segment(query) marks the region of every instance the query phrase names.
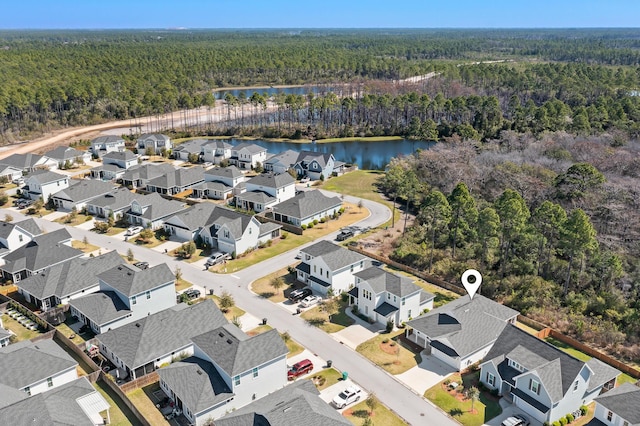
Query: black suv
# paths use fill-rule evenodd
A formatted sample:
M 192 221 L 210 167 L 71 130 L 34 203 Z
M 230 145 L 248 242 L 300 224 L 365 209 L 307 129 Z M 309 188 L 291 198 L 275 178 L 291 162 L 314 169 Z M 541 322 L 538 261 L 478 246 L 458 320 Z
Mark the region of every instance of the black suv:
M 186 289 L 183 294 L 187 296 L 190 299 L 195 299 L 200 297 L 200 291 L 196 289 Z
M 343 231 L 337 235 L 336 239 L 339 241 L 343 241 L 354 236 L 354 234 L 352 231 L 348 230 L 347 231 Z
M 293 290 L 289 295 L 289 300 L 293 302 L 297 302 L 303 299 L 308 296 L 312 295 L 312 292 L 310 288 L 305 287 L 305 288 Z
M 137 262 L 132 265 L 142 270 L 150 268 L 149 267 L 149 263 L 147 262 Z

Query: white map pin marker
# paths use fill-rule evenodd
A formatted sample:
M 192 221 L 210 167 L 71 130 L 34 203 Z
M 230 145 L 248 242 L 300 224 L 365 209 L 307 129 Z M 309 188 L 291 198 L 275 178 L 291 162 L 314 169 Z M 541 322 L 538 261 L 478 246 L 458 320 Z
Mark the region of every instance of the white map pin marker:
M 473 269 L 467 269 L 463 274 L 461 278 L 461 282 L 468 293 L 471 300 L 478 290 L 482 282 L 482 275 L 477 270 Z M 469 282 L 469 277 L 472 276 L 475 278 L 473 282 Z

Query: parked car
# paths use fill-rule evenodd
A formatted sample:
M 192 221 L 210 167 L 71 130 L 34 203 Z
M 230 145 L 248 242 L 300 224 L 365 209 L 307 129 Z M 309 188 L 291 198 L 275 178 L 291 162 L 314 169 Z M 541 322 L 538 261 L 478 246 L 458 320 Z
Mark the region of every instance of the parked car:
M 195 289 L 188 289 L 184 291 L 183 294 L 187 296 L 190 300 L 199 298 L 201 293 L 200 292 L 199 290 Z
M 339 409 L 343 408 L 348 405 L 353 403 L 359 401 L 362 395 L 362 390 L 355 386 L 350 386 L 344 390 L 337 395 L 332 401 L 334 406 Z
M 321 297 L 315 295 L 311 295 L 304 298 L 301 303 L 301 306 L 306 308 L 314 305 L 320 302 L 321 298 Z
M 293 290 L 289 295 L 289 300 L 295 303 L 300 301 L 308 296 L 312 295 L 312 292 L 310 288 L 305 287 L 305 288 Z
M 300 180 L 301 183 L 306 183 L 310 181 L 310 178 L 309 177 L 305 177 Z
M 524 416 L 519 414 L 516 414 L 504 420 L 501 424 L 503 426 L 529 426 L 530 424 L 529 420 Z
M 28 207 L 34 203 L 34 201 L 33 200 L 25 199 L 18 199 L 20 200 L 16 200 L 16 207 L 19 209 L 24 209 Z
M 288 370 L 287 375 L 288 380 L 293 380 L 298 377 L 308 373 L 313 370 L 313 364 L 309 359 L 305 359 L 295 364 Z
M 132 236 L 141 232 L 144 228 L 141 226 L 132 226 L 128 228 L 125 234 L 127 236 Z
M 224 253 L 220 252 L 215 252 L 208 258 L 205 264 L 205 267 L 210 267 L 223 262 L 227 257 L 228 255 Z
M 149 267 L 149 263 L 147 262 L 137 262 L 132 265 L 142 270 L 150 268 Z
M 336 238 L 338 242 L 339 241 L 343 241 L 354 236 L 354 235 L 353 231 L 347 230 L 349 231 L 343 231 L 338 234 Z

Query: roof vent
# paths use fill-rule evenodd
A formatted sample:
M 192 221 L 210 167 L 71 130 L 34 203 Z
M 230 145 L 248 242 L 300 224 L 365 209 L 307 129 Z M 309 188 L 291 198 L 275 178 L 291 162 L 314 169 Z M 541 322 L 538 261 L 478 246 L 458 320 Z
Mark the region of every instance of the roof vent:
M 231 339 L 227 339 L 227 343 L 230 344 L 232 344 L 233 343 Z
M 283 412 L 285 412 L 289 411 L 289 410 L 293 407 L 289 406 L 285 408 L 284 407 Z
M 135 323 L 135 326 L 139 328 L 141 327 L 140 323 Z
M 198 375 L 202 375 L 204 373 L 202 371 L 198 369 L 197 372 Z
M 122 270 L 122 266 L 118 266 L 117 268 L 118 270 Z
M 224 333 L 220 332 L 218 333 L 219 337 L 224 337 Z
M 127 274 L 129 276 L 133 275 L 132 274 L 132 272 L 128 271 Z

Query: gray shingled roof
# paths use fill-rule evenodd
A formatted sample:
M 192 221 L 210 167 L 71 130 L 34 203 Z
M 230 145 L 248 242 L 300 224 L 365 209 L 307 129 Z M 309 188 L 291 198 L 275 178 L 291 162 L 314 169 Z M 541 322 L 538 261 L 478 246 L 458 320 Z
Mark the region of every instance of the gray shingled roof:
M 112 143 L 120 141 L 125 142 L 123 141 L 125 140 L 118 136 L 112 135 L 102 135 L 104 136 L 99 136 L 92 140 L 92 145 L 97 144 Z
M 128 307 L 116 293 L 112 291 L 102 291 L 94 293 L 71 300 L 68 304 L 89 318 L 95 323 L 102 326 L 128 315 L 132 312 Z
M 15 225 L 18 226 L 26 231 L 32 235 L 35 236 L 41 235 L 43 233 L 39 226 L 37 224 L 34 219 L 30 218 L 17 222 L 15 222 Z
M 98 180 L 71 180 L 69 187 L 55 193 L 51 196 L 53 197 L 68 201 L 75 203 L 86 201 L 106 194 L 115 190 L 115 188 L 113 183 Z
M 196 139 L 192 140 L 179 144 L 173 148 L 173 152 L 182 152 L 193 153 L 200 154 L 202 145 L 210 141 L 204 139 Z
M 247 184 L 250 184 L 268 187 L 271 188 L 281 188 L 288 185 L 294 184 L 295 182 L 294 178 L 288 173 L 275 174 L 267 173 L 263 173 L 252 178 L 247 181 Z
M 254 203 L 258 203 L 264 205 L 277 201 L 277 198 L 273 197 L 266 193 L 262 191 L 249 191 L 237 196 L 237 198 L 243 200 Z
M 175 280 L 175 276 L 166 263 L 162 263 L 147 269 L 141 270 L 135 266 L 124 263 L 96 275 L 97 278 L 127 297 L 133 296 L 158 287 L 173 284 Z
M 116 266 L 125 263 L 117 252 L 114 250 L 93 258 L 78 257 L 49 268 L 44 271 L 26 278 L 22 280 L 18 283 L 20 288 L 39 299 L 53 296 L 64 297 L 98 285 L 98 280 L 97 275 Z
M 16 389 L 10 386 L 5 385 L 0 383 L 0 419 L 2 419 L 1 409 L 12 404 L 25 399 L 29 396 L 24 392 Z
M 232 192 L 233 187 L 229 186 L 222 182 L 218 181 L 205 181 L 194 188 L 201 190 L 216 191 L 223 192 Z
M 288 350 L 277 330 L 273 329 L 251 337 L 248 336 L 233 324 L 228 324 L 219 328 L 192 338 L 193 342 L 229 376 L 233 377 L 288 353 Z
M 320 166 L 324 168 L 328 162 L 332 154 L 330 153 L 325 153 L 309 151 L 301 151 L 297 160 L 297 162 L 303 162 L 307 164 L 313 161 L 317 161 L 320 165 Z
M 131 205 L 131 202 L 135 199 L 139 199 L 141 198 L 140 194 L 132 192 L 126 188 L 120 188 L 112 192 L 95 198 L 89 201 L 88 204 L 99 207 L 108 207 L 112 210 L 117 211 Z
M 517 311 L 495 302 L 481 295 L 477 295 L 471 300 L 466 296 L 461 297 L 408 322 L 407 325 L 438 341 L 442 344 L 450 348 L 461 357 L 466 357 L 496 340 L 507 324 L 507 320 L 518 315 Z
M 9 338 L 14 334 L 7 330 L 4 330 L 6 329 L 0 327 L 0 340 L 3 340 L 9 337 Z
M 137 157 L 132 151 L 128 150 L 123 150 L 125 151 L 112 151 L 108 153 L 103 156 L 103 163 L 105 159 L 106 160 L 111 159 L 119 161 L 129 161 L 137 158 Z
M 225 141 L 221 140 L 208 140 L 204 145 L 212 146 L 213 147 L 218 148 L 231 149 L 232 145 L 229 143 Z
M 18 389 L 30 386 L 62 372 L 76 367 L 79 364 L 51 339 L 45 339 L 34 343 L 28 340 L 15 343 L 0 349 L 0 383 Z
M 57 181 L 64 179 L 69 179 L 69 177 L 65 175 L 59 174 L 51 171 L 45 170 L 36 170 L 26 175 L 25 180 L 29 179 L 30 180 L 35 180 L 41 185 Z
M 214 211 L 220 208 L 215 203 L 200 203 L 192 206 L 166 220 L 164 223 L 176 225 L 181 222 L 180 226 L 181 228 L 183 223 L 189 231 L 195 231 L 213 222 L 214 218 L 212 218 Z
M 204 180 L 204 168 L 199 166 L 176 169 L 173 171 L 152 179 L 147 182 L 147 186 L 153 186 L 161 188 L 165 188 L 182 187 L 195 184 Z
M 190 306 L 183 303 L 141 319 L 135 323 L 131 323 L 99 335 L 95 337 L 119 357 L 130 368 L 134 369 L 160 357 L 181 349 L 189 345 L 193 336 L 199 335 L 218 328 L 228 323 L 224 316 L 212 300 L 208 299 L 202 302 Z
M 510 324 L 504 329 L 484 359 L 486 363 L 491 361 L 502 370 L 514 370 L 507 365 L 507 359 L 513 351 L 517 355 L 523 366 L 528 366 L 529 371 L 535 370 L 540 378 L 543 385 L 549 394 L 553 403 L 560 401 L 573 383 L 583 367 L 585 363 L 569 355 L 550 344 Z
M 251 154 L 257 154 L 268 150 L 256 144 L 247 142 L 244 142 L 239 144 L 232 148 L 232 150 L 237 151 L 244 149 L 248 150 Z
M 237 178 L 243 176 L 243 173 L 237 167 L 232 165 L 228 167 L 215 167 L 205 171 L 205 176 L 209 176 L 215 178 L 217 177 L 222 178 L 232 179 Z
M 17 272 L 25 270 L 34 271 L 38 271 L 51 266 L 82 255 L 82 251 L 73 248 L 61 243 L 63 241 L 70 240 L 71 236 L 66 229 L 62 228 L 55 231 L 35 237 L 32 241 L 8 254 L 4 258 L 6 263 L 0 269 L 9 272 Z
M 318 189 L 310 191 L 304 191 L 292 198 L 284 201 L 273 207 L 274 213 L 279 213 L 291 217 L 303 219 L 313 216 L 319 213 L 327 211 L 333 208 L 337 210 L 342 206 L 342 202 L 339 197 L 327 197 Z
M 137 140 L 138 141 L 143 141 L 151 139 L 151 140 L 158 141 L 166 141 L 170 139 L 167 135 L 155 133 L 145 133 L 140 136 Z
M 65 161 L 66 160 L 74 160 L 78 157 L 83 157 L 86 153 L 85 151 L 81 151 L 67 146 L 62 146 L 46 152 L 43 155 L 52 159 Z
M 354 274 L 354 276 L 358 277 L 368 283 L 376 293 L 380 293 L 386 291 L 399 297 L 403 297 L 421 290 L 420 287 L 413 283 L 413 280 L 409 278 L 393 274 L 378 267 L 373 267 L 373 266 Z
M 278 229 L 282 229 L 282 225 L 270 222 L 266 222 L 264 223 L 260 223 L 259 232 L 259 237 L 261 237 L 267 234 L 269 234 Z
M 155 192 L 147 195 L 139 195 L 134 199 L 139 202 L 142 207 L 147 206 L 146 210 L 140 216 L 145 219 L 153 221 L 167 217 L 177 213 L 184 208 L 184 203 L 174 200 L 168 200 L 164 198 L 159 194 Z M 138 216 L 129 209 L 126 213 Z
M 352 425 L 349 421 L 319 397 L 319 392 L 310 380 L 299 380 L 226 415 L 220 419 L 216 419 L 216 426 L 341 426 Z
M 11 166 L 21 170 L 33 168 L 42 158 L 43 156 L 31 153 L 25 154 L 14 154 L 5 158 L 0 159 L 0 164 Z
M 613 412 L 628 422 L 633 426 L 640 424 L 640 388 L 630 383 L 624 383 L 617 387 L 595 398 L 598 404 Z
M 588 390 L 590 391 L 605 384 L 618 376 L 621 372 L 615 368 L 595 358 L 592 358 L 586 363 L 593 372 L 593 373 L 589 381 L 589 385 Z
M 136 165 L 131 167 L 123 174 L 122 179 L 132 181 L 140 179 L 145 180 L 149 180 L 163 175 L 167 173 L 171 172 L 176 169 L 170 164 L 168 163 L 162 163 L 158 164 L 144 164 Z
M 303 252 L 314 258 L 320 256 L 332 271 L 335 271 L 361 261 L 369 261 L 369 258 L 354 251 L 349 250 L 326 240 L 322 240 L 301 250 Z
M 270 164 L 283 163 L 287 168 L 293 166 L 297 161 L 300 154 L 298 151 L 292 150 L 287 150 L 280 153 L 273 155 L 269 159 L 265 161 L 265 165 Z
M 10 234 L 16 226 L 17 225 L 10 222 L 0 221 L 0 238 L 6 239 Z
M 158 370 L 159 376 L 190 410 L 196 414 L 206 410 L 234 396 L 234 394 L 224 381 L 214 366 L 209 362 L 196 357 L 190 357 L 181 361 L 173 363 L 167 367 Z

